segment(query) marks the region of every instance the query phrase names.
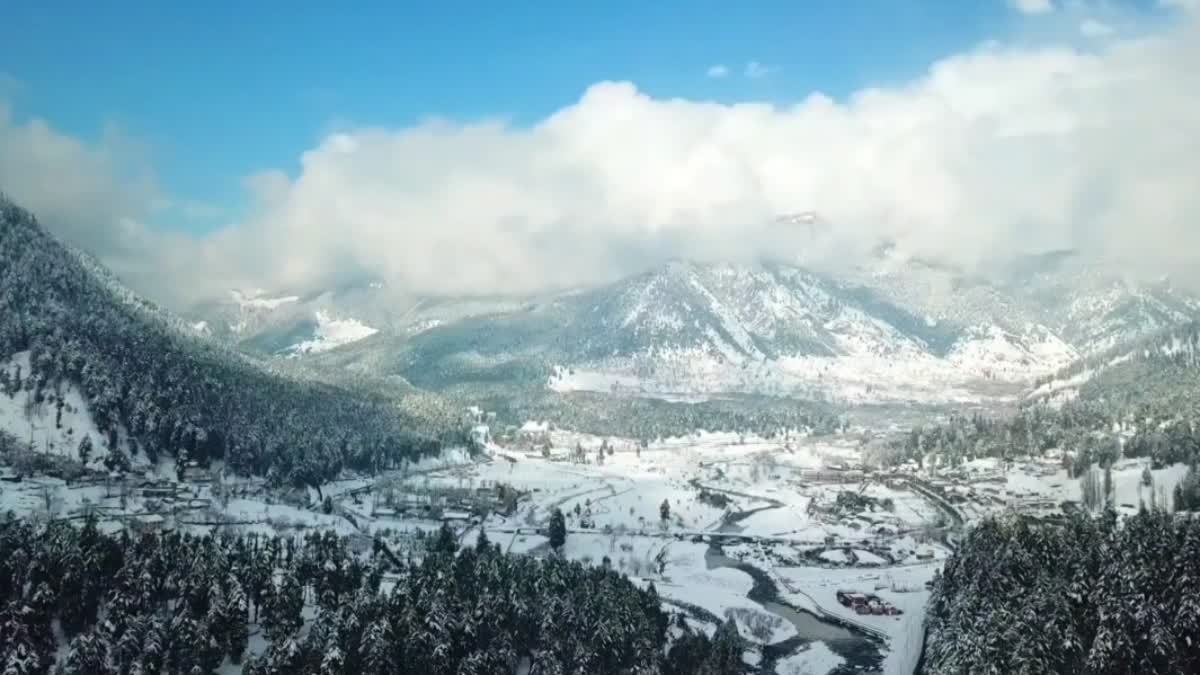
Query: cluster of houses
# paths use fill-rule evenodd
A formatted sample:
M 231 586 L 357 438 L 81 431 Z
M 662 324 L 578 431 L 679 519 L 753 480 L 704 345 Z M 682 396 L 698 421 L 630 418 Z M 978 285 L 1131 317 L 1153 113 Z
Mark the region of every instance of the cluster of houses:
M 881 615 L 894 616 L 902 614 L 902 610 L 892 605 L 876 595 L 852 591 L 838 590 L 836 596 L 839 603 L 861 615 Z
M 439 520 L 446 522 L 477 522 L 491 512 L 507 516 L 511 514 L 524 494 L 512 487 L 502 483 L 473 488 L 433 487 L 391 496 L 383 504 L 372 509 L 372 518 L 397 518 L 412 517 Z

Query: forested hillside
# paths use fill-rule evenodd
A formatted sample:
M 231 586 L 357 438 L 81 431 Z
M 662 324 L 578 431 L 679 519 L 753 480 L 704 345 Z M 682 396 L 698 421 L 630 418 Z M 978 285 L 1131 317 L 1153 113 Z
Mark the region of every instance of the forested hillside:
M 1042 395 L 1033 398 L 1013 415 L 993 418 L 980 415 L 954 416 L 939 424 L 916 428 L 892 445 L 891 459 L 923 460 L 932 454 L 951 466 L 976 457 L 1011 457 L 1038 455 L 1050 449 L 1062 449 L 1074 474 L 1094 463 L 1109 464 L 1121 457 L 1151 457 L 1156 467 L 1177 463 L 1195 464 L 1200 458 L 1200 363 L 1200 324 L 1188 324 L 1110 351 L 1097 358 L 1082 360 L 1054 377 L 1038 382 L 1038 391 L 1045 393 L 1052 382 L 1073 382 L 1068 400 L 1055 402 Z
M 928 635 L 925 672 L 931 675 L 970 673 L 1068 673 L 1084 675 L 1180 675 L 1200 672 L 1200 520 L 1179 519 L 1162 512 L 1144 512 L 1120 523 L 1112 512 L 1101 518 L 1077 517 L 1064 526 L 1035 524 L 1023 519 L 987 520 L 973 529 L 935 584 L 928 610 Z
M 268 374 L 244 357 L 176 331 L 151 307 L 122 297 L 41 227 L 33 215 L 0 197 L 0 247 L 5 258 L 0 270 L 0 361 L 28 350 L 31 371 L 5 376 L 4 394 L 27 391 L 35 404 L 53 404 L 63 383 L 79 387 L 115 464 L 125 464 L 132 454 L 154 459 L 166 455 L 203 462 L 222 457 L 235 472 L 265 475 L 277 483 L 318 484 L 336 475 L 344 467 L 371 469 L 438 452 L 444 441 L 461 442 L 461 433 L 449 423 L 432 428 L 400 413 L 393 398 Z
M 670 623 L 653 588 L 641 590 L 615 571 L 564 560 L 505 555 L 482 536 L 476 546 L 459 551 L 456 537 L 447 529 L 429 540 L 429 550 L 419 562 L 396 561 L 378 546 L 368 561 L 351 554 L 346 539 L 312 532 L 301 542 L 275 538 L 109 535 L 98 532 L 94 523 L 38 525 L 0 518 L 0 668 L 10 675 L 46 675 L 55 664 L 60 675 L 206 675 L 240 665 L 246 675 L 492 675 L 525 671 L 537 674 L 577 673 L 691 675 L 735 675 L 743 672 L 741 638 L 729 622 L 711 639 Z M 259 654 L 249 653 L 250 627 L 263 630 L 266 646 Z M 677 637 L 667 651 L 669 628 Z M 55 659 L 62 639 L 70 645 Z

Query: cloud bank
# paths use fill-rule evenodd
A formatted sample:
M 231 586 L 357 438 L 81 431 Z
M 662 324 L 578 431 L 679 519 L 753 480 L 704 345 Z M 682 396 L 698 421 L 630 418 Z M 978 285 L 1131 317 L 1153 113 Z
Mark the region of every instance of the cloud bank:
M 238 223 L 200 241 L 162 235 L 136 223 L 153 222 L 155 201 L 164 201 L 151 182 L 116 172 L 115 148 L 82 146 L 37 123 L 18 125 L 0 116 L 0 186 L 54 222 L 87 223 L 60 227 L 67 237 L 90 243 L 133 282 L 168 269 L 182 292 L 203 294 L 234 286 L 309 289 L 364 274 L 386 278 L 393 286 L 421 294 L 522 293 L 603 282 L 672 257 L 732 260 L 808 257 L 842 262 L 888 238 L 909 252 L 979 269 L 1016 254 L 1072 246 L 1148 273 L 1193 271 L 1200 247 L 1200 37 L 1194 15 L 1181 13 L 1173 25 L 1146 36 L 1119 35 L 1083 46 L 1023 47 L 988 44 L 934 63 L 923 76 L 901 85 L 859 91 L 843 101 L 812 92 L 785 106 L 656 98 L 625 82 L 602 82 L 534 126 L 433 121 L 409 128 L 357 128 L 330 135 L 304 154 L 296 176 L 270 171 L 246 179 L 255 207 Z M 830 230 L 816 241 L 809 229 L 777 224 L 777 214 L 813 210 Z M 63 193 L 58 176 L 65 166 L 76 187 Z M 155 255 L 130 256 L 139 246 Z

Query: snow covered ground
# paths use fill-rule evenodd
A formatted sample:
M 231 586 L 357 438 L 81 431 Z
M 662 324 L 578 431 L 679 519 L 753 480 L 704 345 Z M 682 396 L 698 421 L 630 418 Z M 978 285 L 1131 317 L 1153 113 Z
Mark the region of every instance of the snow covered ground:
M 291 354 L 297 356 L 304 354 L 325 352 L 338 347 L 367 338 L 377 333 L 378 329 L 369 326 L 356 319 L 339 319 L 322 310 L 317 310 L 315 314 L 316 326 L 313 337 L 295 344 L 286 350 Z
M 948 491 L 961 494 L 965 502 L 960 508 L 971 517 L 1010 510 L 1033 512 L 1061 512 L 1060 506 L 1064 502 L 1080 503 L 1082 490 L 1080 479 L 1070 477 L 1057 460 L 1017 463 L 1006 469 L 997 459 L 985 458 L 966 463 L 953 472 L 934 480 Z M 1156 506 L 1171 509 L 1174 489 L 1187 472 L 1187 465 L 1179 464 L 1149 471 L 1151 479 L 1149 486 L 1143 483 L 1145 469 L 1150 468 L 1149 460 L 1133 458 L 1117 461 L 1112 468 L 1113 501 L 1118 512 L 1128 515 L 1136 512 L 1143 506 L 1150 508 Z
M 833 652 L 823 643 L 815 642 L 802 651 L 782 659 L 776 663 L 776 674 L 781 675 L 815 675 L 821 673 L 829 673 L 843 664 L 845 660 Z
M 0 390 L 0 428 L 19 440 L 29 442 L 34 449 L 44 453 L 79 459 L 79 449 L 85 438 L 89 438 L 91 446 L 87 459 L 89 465 L 99 468 L 109 452 L 106 435 L 101 433 L 96 426 L 81 392 L 74 385 L 63 385 L 53 393 L 53 399 L 37 403 L 31 390 L 23 389 L 8 397 Z M 14 380 L 19 372 L 24 379 L 30 372 L 30 352 L 19 352 L 6 362 L 0 362 L 0 369 Z M 62 400 L 61 414 L 56 400 Z M 124 443 L 123 438 L 118 438 L 119 443 Z
M 586 391 L 623 394 L 685 401 L 731 393 L 820 398 L 848 404 L 876 404 L 902 402 L 933 404 L 974 404 L 1013 398 L 1024 384 L 1069 362 L 1049 344 L 1040 356 L 1013 351 L 1017 348 L 998 337 L 989 336 L 987 341 L 1005 345 L 1008 351 L 973 342 L 965 343 L 948 358 L 938 358 L 926 353 L 896 354 L 855 353 L 833 357 L 809 356 L 764 360 L 724 359 L 705 352 L 657 355 L 650 364 L 619 363 L 557 368 L 546 385 L 557 392 Z M 653 375 L 636 374 L 649 368 Z
M 889 644 L 882 667 L 885 675 L 908 675 L 913 672 L 920 655 L 923 639 L 923 623 L 929 592 L 924 585 L 941 566 L 940 562 L 870 571 L 859 569 L 821 570 L 809 567 L 777 567 L 772 570 L 786 591 L 785 598 L 794 605 L 834 616 L 841 620 L 885 635 Z M 900 616 L 860 615 L 839 603 L 836 595 L 838 590 L 873 594 L 902 611 Z
M 883 575 L 895 570 L 935 570 L 948 552 L 920 530 L 937 516 L 937 509 L 915 493 L 874 482 L 828 480 L 823 468 L 852 461 L 857 451 L 847 442 L 807 439 L 785 443 L 725 434 L 703 434 L 666 440 L 643 450 L 622 439 L 602 439 L 530 423 L 527 432 L 548 434 L 554 447 L 548 460 L 539 453 L 508 451 L 489 462 L 432 471 L 408 478 L 409 485 L 471 488 L 504 482 L 530 494 L 509 517 L 492 516 L 463 539 L 472 542 L 480 526 L 505 549 L 515 553 L 549 554 L 545 528 L 555 507 L 564 511 L 568 532 L 562 554 L 592 564 L 608 564 L 643 583 L 653 582 L 670 610 L 686 612 L 692 625 L 711 633 L 717 626 L 711 619 L 733 618 L 748 641 L 761 647 L 799 636 L 797 651 L 776 664 L 776 672 L 826 673 L 840 665 L 844 658 L 770 607 L 748 598 L 755 580 L 744 570 L 712 564 L 712 538 L 736 537 L 745 543 L 724 542 L 725 553 L 774 575 L 782 600 L 820 617 L 825 606 L 788 588 L 780 570 L 810 570 L 814 579 L 844 575 Z M 892 645 L 920 638 L 920 606 L 914 606 L 896 626 L 872 627 Z M 850 491 L 880 502 L 890 500 L 892 509 L 850 514 L 829 512 L 842 491 Z M 729 503 L 718 506 L 699 498 L 701 489 L 722 495 Z M 934 560 L 913 568 L 917 551 L 935 552 Z M 907 664 L 908 653 L 885 656 L 885 664 Z M 566 461 L 576 446 L 582 448 L 587 463 Z M 923 595 L 911 595 L 900 601 L 907 608 L 923 601 Z M 600 463 L 599 447 L 606 441 L 615 450 Z M 663 522 L 660 511 L 665 500 L 670 516 Z M 894 572 L 908 581 L 912 571 Z M 910 567 L 896 567 L 894 559 Z

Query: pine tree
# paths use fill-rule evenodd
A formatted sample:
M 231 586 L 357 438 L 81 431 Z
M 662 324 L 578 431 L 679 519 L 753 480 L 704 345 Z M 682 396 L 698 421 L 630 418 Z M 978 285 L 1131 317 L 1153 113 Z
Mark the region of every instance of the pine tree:
M 477 537 L 475 546 L 477 553 L 484 553 L 490 551 L 490 541 L 485 530 L 481 524 L 480 531 Z
M 550 519 L 548 535 L 550 547 L 556 551 L 561 549 L 565 543 L 567 534 L 566 528 L 565 517 L 560 509 L 556 508 L 552 512 Z
M 86 633 L 79 635 L 72 640 L 66 660 L 59 672 L 63 675 L 100 675 L 107 672 L 105 648 L 94 634 Z
M 458 543 L 457 538 L 454 532 L 450 527 L 448 523 L 443 522 L 433 542 L 431 550 L 435 553 L 453 555 L 458 549 Z
M 265 604 L 262 623 L 268 638 L 273 642 L 278 642 L 293 634 L 302 626 L 303 590 L 292 571 L 288 570 L 283 573 L 279 582 L 271 586 Z

